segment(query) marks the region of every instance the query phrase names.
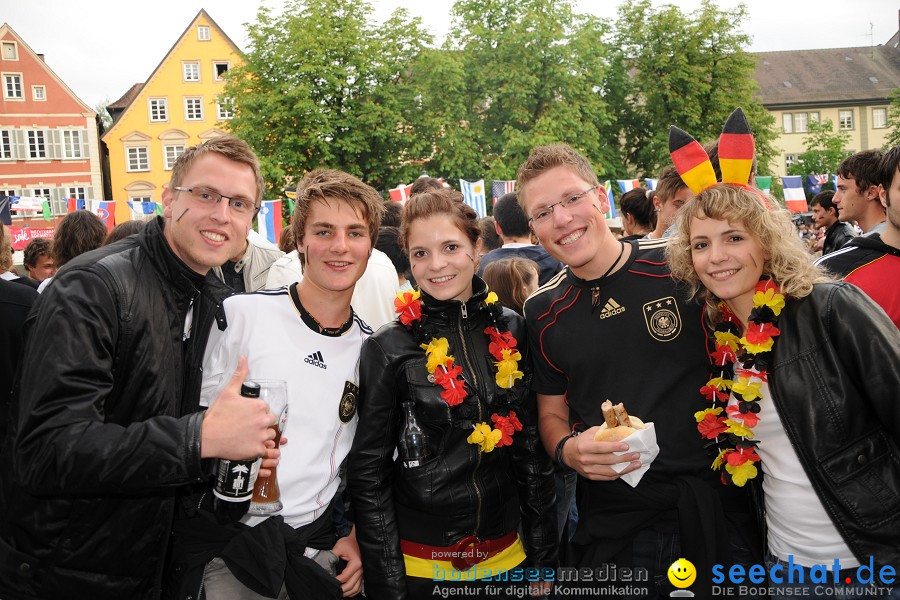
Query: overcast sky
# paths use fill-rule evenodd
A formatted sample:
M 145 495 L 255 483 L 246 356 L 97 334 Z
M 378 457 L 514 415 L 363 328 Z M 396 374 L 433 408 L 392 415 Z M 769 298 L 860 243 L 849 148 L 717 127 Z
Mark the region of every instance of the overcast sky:
M 92 108 L 106 99 L 116 100 L 134 83 L 145 81 L 200 9 L 204 8 L 242 50 L 246 48 L 246 23 L 254 20 L 261 3 L 280 11 L 285 0 L 160 0 L 139 3 L 128 0 L 89 0 L 82 2 L 67 0 L 0 0 L 0 19 L 8 23 L 36 52 L 45 54 L 46 63 Z M 747 0 L 750 16 L 743 29 L 753 37 L 751 51 L 765 51 L 863 46 L 886 43 L 898 28 L 898 4 L 892 0 Z M 374 20 L 381 23 L 399 6 L 406 7 L 413 16 L 420 16 L 437 39 L 442 39 L 447 33 L 451 0 L 370 0 L 374 8 Z M 578 0 L 579 12 L 592 12 L 602 17 L 615 18 L 618 0 Z M 673 0 L 674 4 L 689 12 L 697 9 L 701 0 Z M 738 0 L 719 0 L 719 6 L 734 7 Z M 667 3 L 653 0 L 654 5 Z

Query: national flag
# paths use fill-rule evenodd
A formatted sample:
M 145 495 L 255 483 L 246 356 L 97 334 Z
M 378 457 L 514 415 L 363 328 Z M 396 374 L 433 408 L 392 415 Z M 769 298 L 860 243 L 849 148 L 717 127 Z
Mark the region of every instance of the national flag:
M 640 183 L 638 179 L 631 180 L 616 180 L 623 194 L 635 188 L 640 187 Z
M 807 211 L 808 209 L 805 192 L 803 188 L 801 176 L 782 176 L 782 181 L 784 194 L 785 204 L 790 212 L 798 213 Z
M 771 194 L 772 176 L 756 176 L 756 187 L 767 194 Z
M 116 210 L 115 206 L 116 202 L 112 201 L 92 201 L 92 211 L 103 221 L 107 228 L 107 230 L 111 232 L 115 225 Z
M 405 185 L 401 183 L 396 188 L 389 190 L 389 195 L 391 200 L 404 204 L 409 198 L 411 192 L 412 184 Z
M 10 203 L 10 198 L 4 195 L 0 195 L 0 222 L 6 225 L 11 226 L 12 222 L 11 218 Z
M 658 179 L 650 178 L 645 178 L 645 181 L 649 190 L 655 190 L 657 185 Z
M 51 221 L 51 211 L 50 204 L 49 200 L 45 199 L 42 204 L 42 215 L 44 220 Z
M 470 182 L 460 179 L 460 185 L 465 203 L 473 208 L 481 219 L 487 216 L 486 210 L 485 191 L 484 180 L 482 179 L 474 182 Z
M 163 207 L 161 203 L 156 203 L 155 209 L 156 211 L 156 215 L 162 216 L 164 214 Z
M 816 195 L 822 191 L 822 186 L 830 180 L 831 176 L 830 174 L 814 174 L 812 175 L 806 175 L 806 181 L 808 190 L 811 195 Z
M 67 213 L 73 212 L 77 210 L 85 210 L 85 199 L 68 198 L 67 201 Z
M 145 215 L 151 215 L 156 213 L 156 202 L 149 201 L 141 202 L 142 213 Z
M 605 195 L 608 200 L 610 208 L 608 212 L 604 215 L 608 219 L 616 217 L 614 198 L 610 180 L 607 180 L 601 184 L 598 191 L 601 196 Z
M 499 198 L 508 193 L 513 193 L 515 190 L 516 180 L 494 180 L 492 183 L 492 194 L 493 204 L 495 204 Z
M 270 242 L 277 245 L 282 231 L 282 200 L 275 200 L 273 201 L 263 201 L 257 218 L 257 232 Z

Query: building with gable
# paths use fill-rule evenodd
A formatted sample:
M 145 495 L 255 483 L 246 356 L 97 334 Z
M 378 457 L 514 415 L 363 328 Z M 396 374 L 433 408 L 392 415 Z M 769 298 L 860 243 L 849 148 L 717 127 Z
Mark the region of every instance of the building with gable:
M 0 82 L 2 89 L 0 96 L 0 194 L 8 196 L 35 196 L 49 199 L 52 215 L 65 215 L 68 198 L 89 199 L 104 197 L 99 136 L 99 122 L 97 113 L 81 100 L 56 74 L 46 63 L 43 55 L 36 52 L 5 22 L 0 28 Z
M 222 123 L 233 117 L 233 103 L 224 95 L 225 75 L 229 69 L 242 63 L 241 51 L 205 11 L 201 9 L 144 84 L 136 84 L 107 108 L 115 122 L 102 138 L 108 149 L 112 200 L 116 200 L 116 223 L 135 217 L 127 203 L 161 202 L 162 189 L 169 182 L 173 165 L 185 148 L 224 134 Z
M 775 118 L 775 127 L 780 135 L 773 143 L 778 152 L 771 164 L 772 173 L 782 176 L 805 149 L 804 143 L 810 122 L 832 120 L 833 130 L 847 133 L 851 136 L 847 147 L 851 152 L 879 148 L 885 144 L 888 132 L 887 121 L 891 93 L 900 87 L 900 31 L 885 44 L 869 47 L 841 48 L 757 53 L 756 79 L 759 86 L 758 98 Z

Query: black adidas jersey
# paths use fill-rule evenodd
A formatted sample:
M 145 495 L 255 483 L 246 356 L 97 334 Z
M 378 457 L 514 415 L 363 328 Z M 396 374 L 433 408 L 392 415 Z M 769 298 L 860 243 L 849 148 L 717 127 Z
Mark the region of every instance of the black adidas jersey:
M 698 389 L 706 382 L 709 353 L 700 304 L 686 302 L 684 291 L 671 277 L 663 252 L 665 240 L 630 241 L 633 249 L 626 265 L 610 276 L 592 281 L 580 280 L 567 268 L 534 293 L 524 305 L 535 375 L 533 390 L 546 395 L 566 395 L 570 413 L 570 425 L 585 428 L 603 423 L 600 405 L 605 400 L 624 403 L 628 411 L 647 422 L 654 422 L 661 451 L 647 475 L 709 472 L 710 459 L 704 450 L 693 414 L 707 406 Z

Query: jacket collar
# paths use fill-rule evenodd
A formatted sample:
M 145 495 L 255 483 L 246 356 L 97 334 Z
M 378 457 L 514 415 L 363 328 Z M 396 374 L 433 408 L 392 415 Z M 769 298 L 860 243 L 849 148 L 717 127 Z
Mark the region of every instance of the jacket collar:
M 147 224 L 139 239 L 140 245 L 150 258 L 153 265 L 170 284 L 177 293 L 192 296 L 203 289 L 204 285 L 210 283 L 209 273 L 202 275 L 192 270 L 174 254 L 164 235 L 165 219 L 159 216 Z
M 482 310 L 482 304 L 488 293 L 487 285 L 479 276 L 473 275 L 473 295 L 464 303 L 457 300 L 438 300 L 432 297 L 424 291 L 420 290 L 422 298 L 423 312 L 433 322 L 448 322 L 455 321 L 459 315 L 463 313 L 463 306 L 465 306 L 466 319 Z

